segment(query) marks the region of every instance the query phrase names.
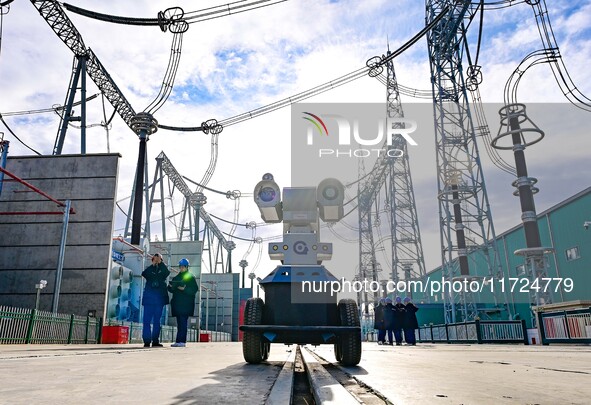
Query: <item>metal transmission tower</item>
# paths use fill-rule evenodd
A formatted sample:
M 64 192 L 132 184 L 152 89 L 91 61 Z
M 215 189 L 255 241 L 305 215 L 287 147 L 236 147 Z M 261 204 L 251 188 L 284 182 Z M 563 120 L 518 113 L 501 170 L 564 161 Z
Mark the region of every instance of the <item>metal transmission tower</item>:
M 362 280 L 379 281 L 380 268 L 376 256 L 376 244 L 373 233 L 376 224 L 372 223 L 373 214 L 377 214 L 380 209 L 377 202 L 377 196 L 384 188 L 386 207 L 390 214 L 389 219 L 391 239 L 391 260 L 392 265 L 391 280 L 395 282 L 402 280 L 419 279 L 426 274 L 411 176 L 406 141 L 401 134 L 393 134 L 392 145 L 384 144 L 385 150 L 403 151 L 401 156 L 384 153 L 379 157 L 364 183 L 359 186 L 358 199 L 359 223 L 359 249 L 360 257 L 358 278 Z M 404 118 L 398 85 L 392 60 L 386 62 L 387 70 L 387 109 L 388 125 L 392 125 L 392 129 L 403 128 L 404 124 L 400 118 Z M 365 314 L 368 314 L 368 298 L 366 290 L 364 297 L 358 297 Z M 360 160 L 359 178 L 366 176 L 364 161 Z M 375 302 L 379 297 L 377 291 L 371 298 Z
M 359 227 L 359 272 L 357 276 L 358 280 L 362 282 L 366 280 L 374 282 L 379 282 L 378 272 L 380 271 L 376 258 L 373 234 L 372 215 L 372 206 L 375 202 L 376 196 L 383 182 L 383 173 L 385 173 L 387 166 L 383 159 L 379 158 L 375 165 L 374 169 L 363 184 L 358 183 L 358 205 Z M 364 288 L 362 297 L 360 292 L 358 296 L 358 301 L 359 307 L 365 316 L 369 316 L 369 303 L 375 303 L 379 298 L 379 294 L 377 291 L 373 293 L 371 299 L 368 295 L 368 289 Z M 359 178 L 366 176 L 364 160 L 360 158 L 359 167 Z
M 209 268 L 212 273 L 222 272 L 232 273 L 231 253 L 236 246 L 234 242 L 226 239 L 224 235 L 215 224 L 209 214 L 204 210 L 203 206 L 206 202 L 205 196 L 199 192 L 194 194 L 163 151 L 158 156 L 153 185 L 147 211 L 148 225 L 152 208 L 155 203 L 160 203 L 160 209 L 162 228 L 161 227 L 163 241 L 167 241 L 164 187 L 164 180 L 166 175 L 173 187 L 181 192 L 184 198 L 180 224 L 178 232 L 178 240 L 183 240 L 184 235 L 188 236 L 189 240 L 199 241 L 200 229 L 200 218 L 203 222 L 203 260 L 208 260 Z M 160 194 L 160 198 L 156 198 L 156 189 Z M 227 252 L 225 258 L 223 250 Z M 147 230 L 149 236 L 149 226 Z
M 466 42 L 466 27 L 464 22 L 473 19 L 480 3 L 469 0 L 426 0 L 426 24 L 431 23 L 443 10 L 448 9 L 444 16 L 427 35 L 433 96 L 434 124 L 436 139 L 436 155 L 438 170 L 438 191 L 443 275 L 450 281 L 472 281 L 469 259 L 478 260 L 479 265 L 488 267 L 490 277 L 501 277 L 491 213 L 468 99 L 462 65 Z M 468 289 L 462 288 L 460 292 L 449 291 L 445 298 L 446 320 L 454 323 L 457 317 L 468 321 L 479 315 L 473 298 Z
M 393 134 L 392 148 L 403 152 L 402 156 L 389 159 L 389 166 L 386 172 L 386 200 L 390 205 L 390 212 L 392 267 L 391 280 L 395 282 L 402 280 L 406 281 L 422 279 L 426 272 L 413 187 L 410 169 L 407 142 L 401 134 Z M 387 118 L 393 122 L 394 127 L 402 127 L 404 124 L 395 120 L 404 117 L 398 85 L 392 60 L 387 63 Z M 410 296 L 413 291 L 408 291 Z

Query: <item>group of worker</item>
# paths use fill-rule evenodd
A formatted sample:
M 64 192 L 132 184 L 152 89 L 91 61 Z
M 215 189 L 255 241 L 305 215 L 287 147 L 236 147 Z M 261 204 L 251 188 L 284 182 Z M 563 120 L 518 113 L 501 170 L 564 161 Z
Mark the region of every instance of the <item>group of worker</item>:
M 196 279 L 188 270 L 190 263 L 185 257 L 179 261 L 179 272 L 171 280 L 167 282 L 170 272 L 162 260 L 162 256 L 156 252 L 151 259 L 151 265 L 144 270 L 142 275 L 145 279 L 145 286 L 142 298 L 142 304 L 144 308 L 143 321 L 143 331 L 142 336 L 145 347 L 163 347 L 159 340 L 163 307 L 171 303 L 171 314 L 177 319 L 177 333 L 175 342 L 171 347 L 186 347 L 188 321 L 189 317 L 194 315 L 195 305 L 195 297 L 198 290 Z M 168 295 L 172 292 L 172 300 Z
M 405 297 L 403 301 L 401 297 L 396 297 L 394 302 L 389 298 L 382 298 L 374 309 L 374 328 L 378 330 L 378 345 L 393 345 L 393 334 L 397 346 L 401 345 L 403 340 L 403 333 L 405 342 L 409 345 L 416 345 L 415 329 L 418 329 L 418 325 L 416 313 L 419 309 L 413 303 L 410 297 Z M 386 334 L 389 340 L 386 343 Z

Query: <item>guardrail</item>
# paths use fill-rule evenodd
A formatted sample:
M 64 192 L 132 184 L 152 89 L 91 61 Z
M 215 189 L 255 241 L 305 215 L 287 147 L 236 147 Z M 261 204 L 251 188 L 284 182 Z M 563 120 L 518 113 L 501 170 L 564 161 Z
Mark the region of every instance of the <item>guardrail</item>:
M 542 342 L 545 346 L 551 343 L 576 343 L 591 344 L 591 307 L 586 309 L 582 309 L 552 312 L 538 312 L 538 323 Z
M 86 317 L 69 314 L 55 314 L 51 312 L 32 309 L 0 306 L 0 344 L 31 344 L 40 343 L 49 344 L 53 343 L 64 344 L 78 344 L 97 343 L 100 336 L 101 318 Z
M 41 311 L 34 309 L 0 306 L 0 344 L 95 344 L 100 343 L 102 325 L 102 318 L 86 317 L 70 314 L 57 314 L 47 311 Z M 226 332 L 189 329 L 187 333 L 187 342 L 205 341 L 214 342 L 231 341 L 231 334 Z M 142 323 L 108 320 L 106 326 L 127 326 L 129 330 L 129 343 L 142 343 Z M 173 326 L 162 325 L 160 342 L 173 342 L 176 337 L 177 328 Z
M 526 324 L 524 320 L 508 321 L 490 321 L 477 320 L 469 322 L 441 324 L 421 326 L 418 331 L 418 341 L 435 343 L 439 342 L 450 343 L 521 343 L 528 344 Z

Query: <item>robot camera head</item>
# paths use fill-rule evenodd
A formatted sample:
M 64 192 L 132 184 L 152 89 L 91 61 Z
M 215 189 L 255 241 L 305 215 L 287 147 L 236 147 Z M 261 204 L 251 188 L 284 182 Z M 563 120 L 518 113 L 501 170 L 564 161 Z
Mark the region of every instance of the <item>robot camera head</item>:
M 263 220 L 268 223 L 278 223 L 282 221 L 283 217 L 281 202 L 281 192 L 278 185 L 275 182 L 272 174 L 266 173 L 260 182 L 255 186 L 254 193 L 254 199 L 259 209 Z
M 319 209 L 320 217 L 324 222 L 338 222 L 344 215 L 344 210 L 343 206 L 344 198 L 344 186 L 339 180 L 332 178 L 327 178 L 320 182 L 317 188 L 317 200 Z

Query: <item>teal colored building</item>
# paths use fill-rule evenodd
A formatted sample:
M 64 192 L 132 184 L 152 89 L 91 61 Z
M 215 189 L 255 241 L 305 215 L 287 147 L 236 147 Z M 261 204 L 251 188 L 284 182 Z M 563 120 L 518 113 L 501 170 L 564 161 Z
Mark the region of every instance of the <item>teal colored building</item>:
M 470 295 L 478 310 L 478 316 L 482 319 L 525 319 L 530 328 L 530 306 L 536 302 L 531 293 L 546 288 L 549 292 L 553 303 L 566 302 L 591 299 L 591 186 L 556 205 L 538 214 L 538 223 L 542 245 L 554 249 L 547 256 L 547 277 L 552 278 L 538 284 L 532 284 L 525 269 L 523 256 L 515 255 L 515 251 L 526 246 L 523 226 L 520 224 L 497 236 L 496 241 L 499 254 L 499 277 L 493 282 L 483 282 L 490 279 L 486 258 L 482 248 L 476 249 L 469 253 L 470 276 L 474 276 L 475 284 L 483 287 Z M 419 300 L 441 305 L 443 311 L 444 293 L 426 292 Z M 426 274 L 425 281 L 441 280 L 444 275 L 441 266 Z

